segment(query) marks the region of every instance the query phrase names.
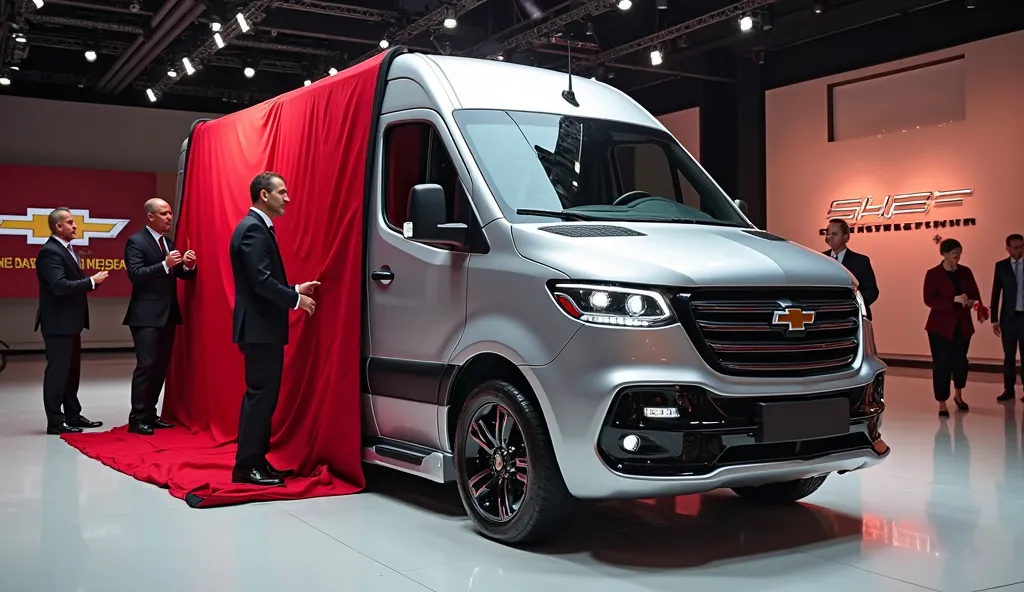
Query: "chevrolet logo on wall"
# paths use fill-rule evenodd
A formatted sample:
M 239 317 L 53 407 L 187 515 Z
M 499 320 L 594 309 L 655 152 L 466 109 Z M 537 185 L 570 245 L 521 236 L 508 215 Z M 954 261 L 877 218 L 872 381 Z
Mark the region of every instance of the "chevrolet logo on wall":
M 39 245 L 44 244 L 52 234 L 48 225 L 48 217 L 53 209 L 33 208 L 28 208 L 26 215 L 0 215 L 0 235 L 25 236 L 28 244 Z M 76 246 L 88 246 L 91 239 L 105 239 L 116 238 L 131 220 L 121 219 L 93 218 L 88 209 L 72 209 L 71 213 L 77 225 L 78 235 L 71 243 Z

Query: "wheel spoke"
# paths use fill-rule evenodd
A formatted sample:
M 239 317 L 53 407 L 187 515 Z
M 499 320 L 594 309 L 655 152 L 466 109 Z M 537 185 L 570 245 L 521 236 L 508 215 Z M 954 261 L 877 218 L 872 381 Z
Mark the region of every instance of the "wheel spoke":
M 497 444 L 496 440 L 484 423 L 482 419 L 473 422 L 470 426 L 469 433 L 470 438 L 480 446 L 486 454 L 492 455 Z
M 489 492 L 496 478 L 490 469 L 485 469 L 469 480 L 469 488 L 472 496 L 478 500 L 487 493 Z
M 516 458 L 514 466 L 516 479 L 518 479 L 524 486 L 528 483 L 529 479 L 528 460 L 525 458 Z
M 495 433 L 497 437 L 497 445 L 503 448 L 507 447 L 511 433 L 516 424 L 514 420 L 503 406 L 497 404 L 496 410 Z
M 499 486 L 499 490 L 497 493 L 497 502 L 499 518 L 501 520 L 506 520 L 511 516 L 513 509 L 509 493 L 509 482 L 506 480 L 502 480 Z

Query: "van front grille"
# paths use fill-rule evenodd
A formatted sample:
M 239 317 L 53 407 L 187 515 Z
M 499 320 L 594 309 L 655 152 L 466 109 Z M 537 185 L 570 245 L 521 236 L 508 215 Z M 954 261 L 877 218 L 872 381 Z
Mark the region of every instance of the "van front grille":
M 811 376 L 841 372 L 849 369 L 858 356 L 860 319 L 859 309 L 851 289 L 766 288 L 762 289 L 701 289 L 672 298 L 674 308 L 689 336 L 708 364 L 723 374 L 742 376 L 786 377 Z

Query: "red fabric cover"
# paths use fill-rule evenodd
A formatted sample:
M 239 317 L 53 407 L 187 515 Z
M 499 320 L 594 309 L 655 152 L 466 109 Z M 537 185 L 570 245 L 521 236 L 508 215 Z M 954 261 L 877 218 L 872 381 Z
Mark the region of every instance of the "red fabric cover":
M 958 292 L 941 264 L 926 272 L 923 290 L 924 303 L 931 309 L 925 325 L 926 331 L 935 333 L 950 341 L 954 340 L 956 325 L 960 325 L 963 337 L 971 337 L 975 332 L 971 314 L 973 309 L 954 302 L 954 298 L 962 293 L 966 294 L 971 300 L 981 301 L 980 291 L 971 269 L 962 265 L 958 265 L 963 290 Z
M 361 463 L 360 399 L 362 247 L 366 158 L 382 55 L 334 76 L 217 120 L 198 125 L 191 139 L 184 200 L 179 215 L 177 247 L 196 250 L 198 271 L 195 281 L 178 283 L 185 321 L 177 333 L 164 401 L 163 418 L 182 426 L 145 437 L 128 434 L 123 426 L 107 432 L 67 435 L 63 438 L 85 454 L 138 479 L 169 488 L 171 494 L 195 506 L 207 507 L 253 501 L 305 498 L 358 492 L 364 485 Z M 319 303 L 314 317 L 293 311 L 279 403 L 274 418 L 270 462 L 277 468 L 296 468 L 298 476 L 287 480 L 285 486 L 267 488 L 230 483 L 244 381 L 243 357 L 232 341 L 232 312 L 234 293 L 228 246 L 233 229 L 252 204 L 247 191 L 252 177 L 267 169 L 283 175 L 292 200 L 285 214 L 274 222 L 290 282 L 322 281 L 313 298 Z

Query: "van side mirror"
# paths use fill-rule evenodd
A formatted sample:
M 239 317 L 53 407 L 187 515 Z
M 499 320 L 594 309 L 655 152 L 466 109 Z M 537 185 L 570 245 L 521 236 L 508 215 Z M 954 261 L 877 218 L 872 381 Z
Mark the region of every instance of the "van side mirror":
M 406 239 L 421 243 L 440 246 L 461 247 L 468 243 L 469 233 L 468 225 L 462 223 L 446 223 L 446 199 L 443 187 L 436 184 L 421 184 L 413 187 L 410 192 L 407 221 L 403 228 L 403 235 Z
M 746 216 L 748 213 L 748 208 L 747 204 L 744 200 L 740 199 L 736 199 L 735 202 L 740 211 Z

